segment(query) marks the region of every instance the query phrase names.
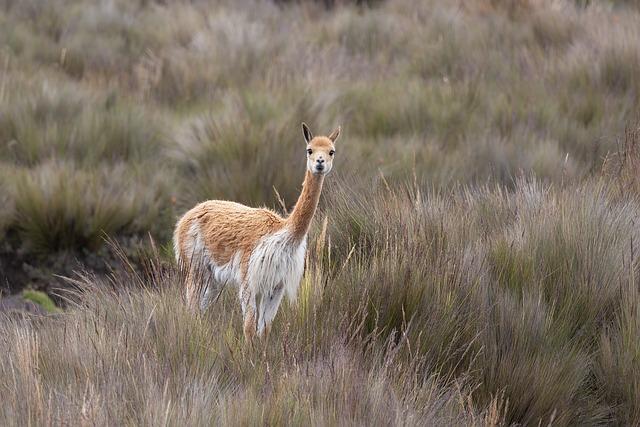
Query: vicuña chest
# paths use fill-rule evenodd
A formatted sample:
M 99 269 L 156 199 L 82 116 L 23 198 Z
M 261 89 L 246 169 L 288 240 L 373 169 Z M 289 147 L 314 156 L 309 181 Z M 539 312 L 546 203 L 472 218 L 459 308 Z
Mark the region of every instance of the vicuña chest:
M 263 238 L 259 241 L 252 253 L 249 262 L 247 277 L 258 292 L 269 292 L 280 285 L 284 286 L 290 297 L 294 295 L 303 274 L 306 248 L 306 236 L 301 240 L 295 239 L 289 229 L 286 228 Z

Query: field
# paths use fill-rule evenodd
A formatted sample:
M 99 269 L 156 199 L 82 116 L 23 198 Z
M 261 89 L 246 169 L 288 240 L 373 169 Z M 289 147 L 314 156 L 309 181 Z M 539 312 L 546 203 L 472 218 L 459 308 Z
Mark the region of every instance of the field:
M 640 425 L 640 3 L 636 1 L 503 0 L 253 1 L 0 0 L 0 387 L 0 425 Z M 329 174 L 310 234 L 305 273 L 296 304 L 282 304 L 269 339 L 249 346 L 243 340 L 240 308 L 235 291 L 227 291 L 202 317 L 189 312 L 181 298 L 182 277 L 173 260 L 171 236 L 177 217 L 201 200 L 222 198 L 289 213 L 299 193 L 306 167 L 301 121 L 321 135 L 342 124 L 333 173 Z

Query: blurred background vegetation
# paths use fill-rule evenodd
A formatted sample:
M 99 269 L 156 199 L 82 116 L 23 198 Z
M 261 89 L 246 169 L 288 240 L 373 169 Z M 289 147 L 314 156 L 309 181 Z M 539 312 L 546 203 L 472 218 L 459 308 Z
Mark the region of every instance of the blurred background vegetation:
M 156 1 L 0 0 L 0 288 L 6 294 L 45 291 L 61 306 L 60 289 L 72 286 L 82 294 L 66 313 L 44 323 L 23 317 L 0 322 L 0 345 L 12 350 L 0 356 L 0 392 L 11 397 L 0 404 L 0 421 L 43 424 L 85 421 L 94 424 L 257 423 L 485 425 L 534 424 L 640 424 L 640 294 L 638 243 L 640 235 L 640 4 L 636 1 L 509 0 L 265 1 Z M 179 279 L 171 266 L 171 234 L 177 217 L 199 201 L 215 198 L 281 210 L 275 188 L 290 210 L 300 190 L 306 161 L 299 122 L 305 120 L 318 135 L 341 124 L 344 131 L 310 239 L 310 251 L 299 304 L 281 308 L 271 343 L 262 349 L 243 347 L 237 305 L 229 295 L 204 318 L 192 318 L 179 303 Z

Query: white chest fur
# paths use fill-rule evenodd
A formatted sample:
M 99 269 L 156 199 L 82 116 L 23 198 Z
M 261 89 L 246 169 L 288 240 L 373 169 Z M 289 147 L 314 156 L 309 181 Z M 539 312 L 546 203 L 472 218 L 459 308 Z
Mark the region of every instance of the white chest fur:
M 306 246 L 306 237 L 298 242 L 294 241 L 289 228 L 285 228 L 275 233 L 262 238 L 251 254 L 247 272 L 248 283 L 254 293 L 265 295 L 271 294 L 274 290 L 282 286 L 291 301 L 295 299 L 298 287 L 303 274 Z

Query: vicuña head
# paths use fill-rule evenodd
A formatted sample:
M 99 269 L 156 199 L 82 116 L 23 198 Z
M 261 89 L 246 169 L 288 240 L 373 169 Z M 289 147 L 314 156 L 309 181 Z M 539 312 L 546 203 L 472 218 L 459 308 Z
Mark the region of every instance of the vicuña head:
M 230 201 L 213 200 L 202 202 L 187 212 L 177 223 L 174 234 L 174 250 L 178 264 L 186 270 L 185 293 L 187 304 L 196 309 L 205 310 L 228 283 L 238 287 L 244 321 L 244 335 L 249 340 L 255 335 L 261 336 L 269 330 L 285 291 L 290 300 L 295 300 L 298 287 L 303 274 L 307 235 L 314 214 L 318 204 L 325 175 L 331 171 L 336 151 L 335 143 L 340 134 L 340 126 L 328 136 L 314 136 L 307 125 L 303 123 L 302 127 L 306 150 L 307 169 L 301 193 L 293 211 L 286 219 L 266 208 L 252 208 Z
M 307 145 L 307 170 L 312 173 L 326 175 L 331 171 L 333 163 L 333 159 L 336 152 L 335 147 L 335 142 L 340 135 L 341 127 L 336 128 L 328 137 L 320 136 L 314 137 L 312 133 L 306 124 L 302 123 L 303 134 Z

